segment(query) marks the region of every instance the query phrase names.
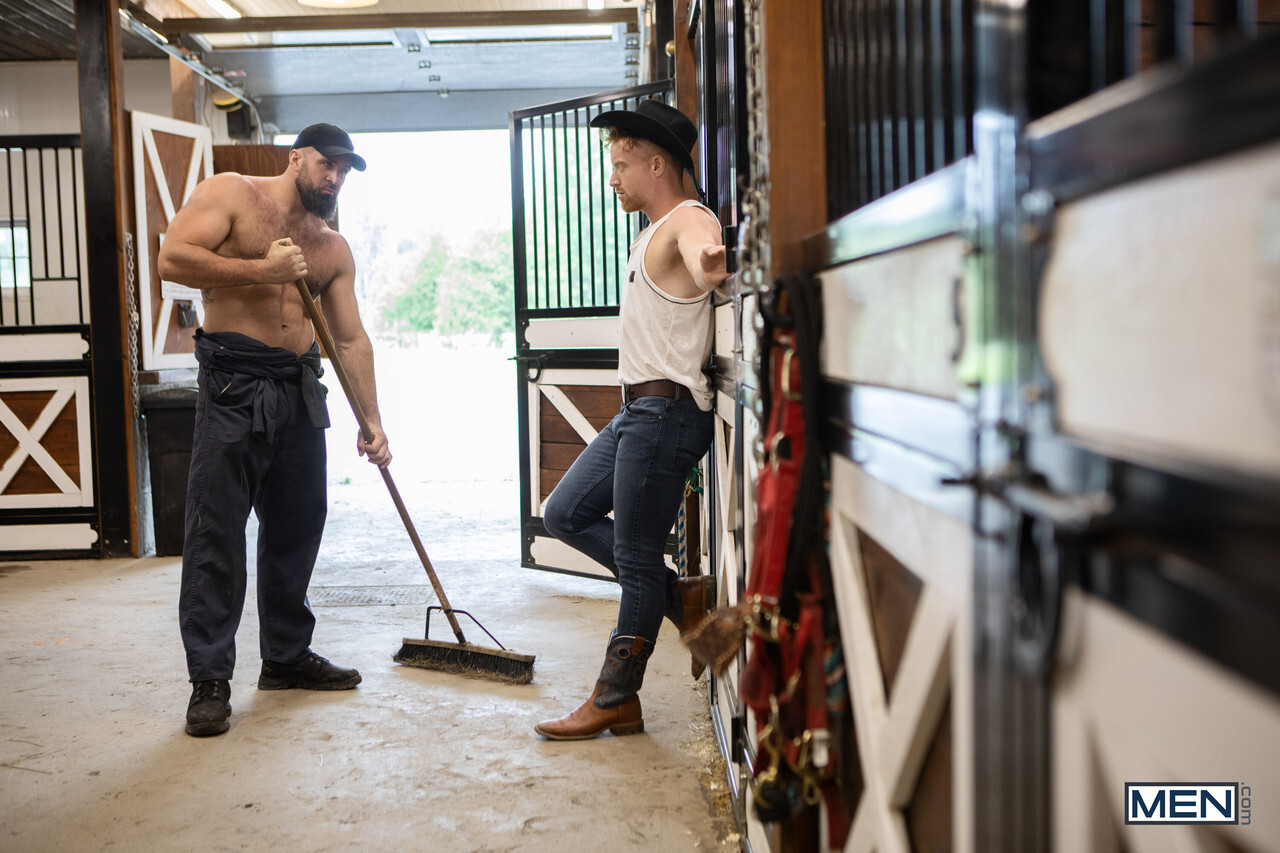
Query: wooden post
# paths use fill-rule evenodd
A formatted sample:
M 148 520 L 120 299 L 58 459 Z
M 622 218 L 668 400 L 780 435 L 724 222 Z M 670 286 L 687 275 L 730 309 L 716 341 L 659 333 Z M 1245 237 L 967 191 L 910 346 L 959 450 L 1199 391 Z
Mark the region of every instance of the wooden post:
M 674 26 L 672 43 L 674 47 L 673 63 L 674 69 L 674 106 L 693 120 L 700 130 L 704 127 L 705 117 L 701 115 L 698 93 L 699 85 L 696 74 L 695 43 L 689 38 L 687 24 L 692 0 L 666 0 L 674 4 Z M 685 183 L 686 189 L 696 189 L 687 177 Z M 695 148 L 694 159 L 696 165 L 699 160 L 699 154 Z
M 762 48 L 766 98 L 771 192 L 769 222 L 771 246 L 771 269 L 774 277 L 800 271 L 802 264 L 802 239 L 826 225 L 825 137 L 822 20 L 822 0 L 763 0 L 764 28 Z
M 81 134 L 83 155 L 95 440 L 95 492 L 99 513 L 100 553 L 105 557 L 137 556 L 140 533 L 138 526 L 135 428 L 137 421 L 132 398 L 124 230 L 128 218 L 127 145 L 123 104 L 122 44 L 118 0 L 75 0 Z
M 674 26 L 675 106 L 700 124 L 698 89 L 698 82 L 696 78 L 696 44 L 689 36 L 687 25 L 693 0 L 674 0 Z
M 191 69 L 175 58 L 171 57 L 169 61 L 172 107 L 172 118 L 192 123 L 196 123 L 196 98 L 195 75 Z

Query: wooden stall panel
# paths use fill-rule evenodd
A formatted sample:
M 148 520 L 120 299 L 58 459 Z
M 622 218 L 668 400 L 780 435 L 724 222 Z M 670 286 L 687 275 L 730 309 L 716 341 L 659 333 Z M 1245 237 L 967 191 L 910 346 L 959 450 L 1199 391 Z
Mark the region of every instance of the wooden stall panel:
M 836 267 L 820 274 L 824 313 L 823 374 L 833 379 L 899 389 L 953 400 L 958 393 L 957 366 L 961 354 L 964 242 L 956 237 L 948 237 Z
M 749 409 L 742 409 L 742 429 L 737 428 L 738 412 L 733 397 L 719 390 L 714 397 L 715 433 L 710 462 L 714 469 L 714 494 L 708 519 L 707 540 L 715 539 L 715 564 L 710 568 L 716 579 L 717 608 L 733 607 L 741 600 L 746 581 L 747 564 L 754 539 L 756 466 L 754 449 L 758 433 L 755 417 Z M 728 762 L 728 779 L 739 823 L 745 826 L 747 841 L 753 850 L 770 850 L 769 835 L 754 813 L 749 784 L 754 774 L 755 742 L 749 735 L 757 730 L 756 716 L 741 700 L 741 682 L 746 653 L 740 652 L 727 666 L 721 676 L 711 678 L 710 695 L 711 712 L 721 752 Z M 744 448 L 742 469 L 735 462 L 739 446 Z M 733 743 L 735 737 L 746 739 Z
M 88 377 L 35 377 L 0 380 L 0 508 L 88 507 L 93 505 L 88 392 Z
M 972 537 L 967 525 L 883 484 L 840 455 L 832 458 L 831 560 L 863 785 L 845 850 L 849 853 L 907 853 L 911 851 L 973 851 L 973 786 L 967 770 L 973 766 L 972 583 Z
M 142 367 L 149 370 L 180 367 L 195 367 L 193 334 L 203 315 L 200 291 L 160 279 L 157 267 L 158 253 L 169 223 L 194 190 L 197 183 L 213 174 L 212 137 L 207 127 L 134 111 L 131 115 L 137 244 L 136 264 L 142 340 L 140 350 Z
M 1280 790 L 1280 770 L 1273 745 L 1280 742 L 1280 700 L 1099 599 L 1076 590 L 1067 599 L 1060 664 L 1055 677 L 1051 726 L 1053 734 L 1053 849 L 1059 853 L 1163 853 L 1167 851 L 1280 851 L 1280 810 L 1261 805 Z M 1125 783 L 1185 783 L 1238 782 L 1251 791 L 1249 814 L 1244 814 L 1245 787 L 1240 790 L 1241 826 L 1125 825 Z
M 621 402 L 616 369 L 605 370 L 583 369 L 547 369 L 540 374 L 537 382 L 527 383 L 523 393 L 528 394 L 530 417 L 529 444 L 532 470 L 528 487 L 534 515 L 540 519 L 545 508 L 546 500 L 585 447 L 619 411 Z M 532 540 L 531 553 L 539 567 L 587 576 L 607 578 L 612 577 L 607 570 L 553 537 L 538 535 Z
M 543 507 L 547 498 L 592 438 L 618 414 L 620 406 L 620 391 L 618 386 L 562 385 L 540 383 L 539 444 L 539 508 Z
M 1060 429 L 1110 454 L 1153 464 L 1225 468 L 1248 474 L 1280 478 L 1280 144 L 1274 143 L 1208 163 L 1141 181 L 1064 206 L 1055 223 L 1051 256 L 1043 279 L 1039 321 L 1043 355 L 1053 382 Z

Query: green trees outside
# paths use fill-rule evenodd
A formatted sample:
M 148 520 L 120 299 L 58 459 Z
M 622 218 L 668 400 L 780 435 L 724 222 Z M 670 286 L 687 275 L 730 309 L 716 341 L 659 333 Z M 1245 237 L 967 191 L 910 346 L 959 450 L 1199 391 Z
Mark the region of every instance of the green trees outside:
M 382 313 L 387 325 L 398 331 L 433 332 L 447 336 L 478 333 L 488 336 L 495 344 L 500 343 L 504 333 L 513 332 L 513 268 L 512 239 L 509 231 L 490 230 L 478 233 L 466 242 L 455 244 L 437 235 L 427 235 L 419 245 L 420 260 L 416 263 L 406 289 L 392 300 Z
M 534 310 L 618 306 L 629 245 L 639 228 L 639 217 L 621 212 L 607 185 L 610 170 L 609 151 L 602 146 L 597 129 L 591 129 L 585 109 L 578 115 L 553 117 L 550 128 L 541 119 L 527 123 L 523 135 L 527 305 Z

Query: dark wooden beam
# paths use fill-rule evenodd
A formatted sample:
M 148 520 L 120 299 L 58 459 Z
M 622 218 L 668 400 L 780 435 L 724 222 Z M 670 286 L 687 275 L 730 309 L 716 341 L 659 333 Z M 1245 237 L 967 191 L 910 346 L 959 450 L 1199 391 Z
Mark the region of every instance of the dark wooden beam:
M 694 117 L 699 124 L 705 123 L 705 119 L 699 120 L 699 82 L 697 78 L 695 33 L 690 31 L 689 22 L 695 6 L 694 0 L 674 0 L 674 27 L 673 36 L 674 50 L 675 106 L 687 115 Z
M 235 19 L 185 18 L 165 18 L 155 29 L 166 37 L 187 34 L 225 34 L 271 32 L 416 28 L 452 28 L 635 23 L 638 12 L 630 9 L 607 9 L 603 10 L 560 10 L 453 13 L 404 13 L 247 17 Z
M 651 38 L 651 81 L 674 77 L 674 63 L 675 51 L 674 34 L 675 30 L 674 19 L 674 0 L 657 0 L 652 9 L 653 13 Z
M 768 114 L 772 272 L 774 277 L 798 271 L 803 267 L 803 240 L 826 224 L 826 182 L 822 15 L 822 0 L 791 0 L 785 3 L 767 2 L 763 4 L 764 24 L 763 63 L 767 102 L 775 106 Z
M 135 460 L 135 420 L 129 376 L 130 365 L 124 354 L 128 351 L 124 224 L 128 214 L 127 151 L 123 102 L 123 63 L 118 0 L 75 0 L 80 115 L 84 184 L 93 395 L 95 496 L 99 514 L 100 554 L 105 557 L 138 556 Z

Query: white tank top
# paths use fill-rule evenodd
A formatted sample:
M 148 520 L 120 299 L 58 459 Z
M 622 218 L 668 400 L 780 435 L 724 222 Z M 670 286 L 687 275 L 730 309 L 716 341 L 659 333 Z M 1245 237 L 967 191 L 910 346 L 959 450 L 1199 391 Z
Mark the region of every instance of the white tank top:
M 653 282 L 645 267 L 644 258 L 652 238 L 679 207 L 696 206 L 715 217 L 709 209 L 693 200 L 686 200 L 644 230 L 631 246 L 620 314 L 619 375 L 622 384 L 627 385 L 666 378 L 689 388 L 700 409 L 708 412 L 712 406 L 712 394 L 709 379 L 702 371 L 710 356 L 713 340 L 711 291 L 692 298 L 678 298 L 664 291 Z

